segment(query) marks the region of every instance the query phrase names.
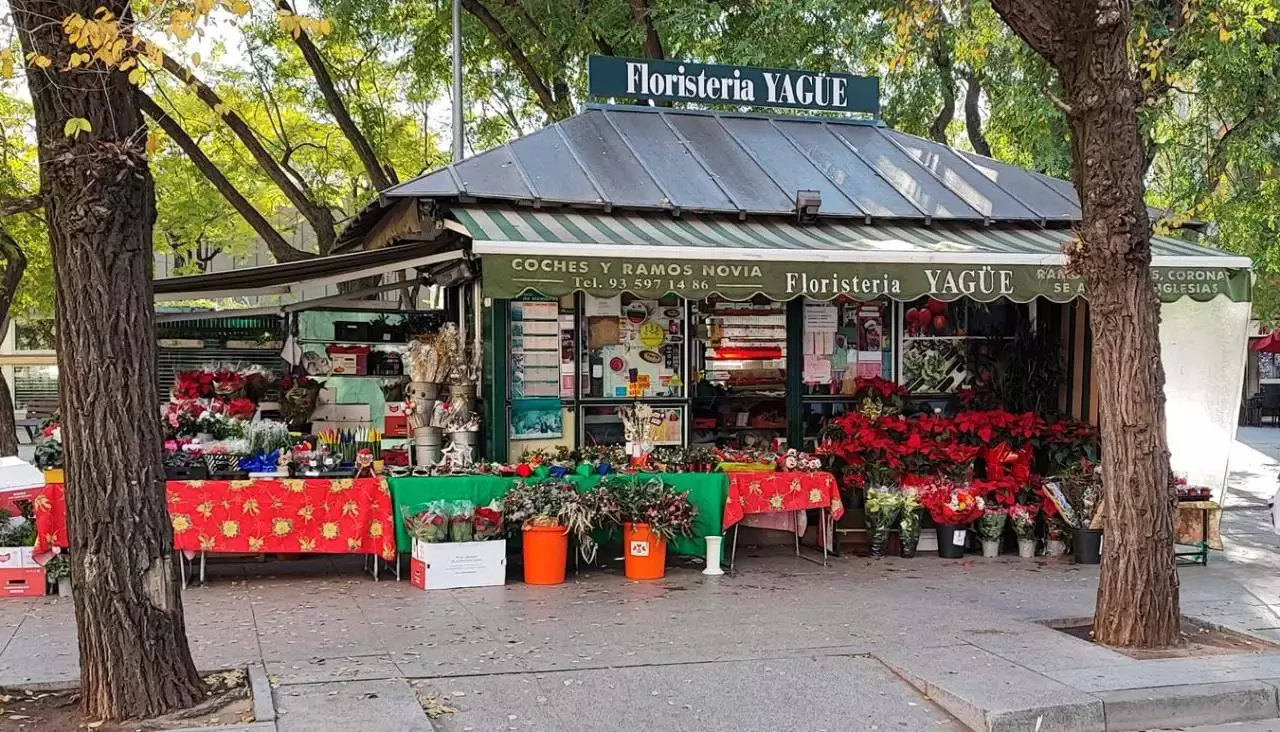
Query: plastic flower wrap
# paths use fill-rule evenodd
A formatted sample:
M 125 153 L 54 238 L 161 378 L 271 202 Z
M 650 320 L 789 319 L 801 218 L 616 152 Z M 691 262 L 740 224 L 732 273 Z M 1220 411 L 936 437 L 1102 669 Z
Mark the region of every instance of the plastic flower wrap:
M 447 541 L 449 534 L 449 524 L 447 507 L 445 501 L 435 501 L 430 503 L 413 507 L 406 506 L 402 508 L 404 524 L 408 535 L 417 540 L 432 543 Z
M 929 511 L 935 523 L 941 526 L 965 526 L 982 516 L 985 510 L 985 501 L 966 486 L 958 486 L 944 478 L 938 480 L 934 485 L 921 492 L 922 502 Z
M 453 503 L 450 508 L 449 525 L 449 539 L 454 542 L 469 542 L 474 540 L 474 519 L 475 507 L 470 501 L 460 500 Z
M 999 540 L 1003 534 L 1008 517 L 1008 513 L 1004 508 L 996 507 L 988 507 L 982 516 L 977 522 L 977 530 L 981 539 L 986 540 Z
M 496 500 L 487 507 L 479 507 L 475 509 L 473 540 L 478 541 L 485 541 L 501 537 L 502 532 L 503 518 L 501 510 L 501 504 Z
M 867 490 L 865 508 L 867 525 L 870 530 L 871 554 L 877 557 L 884 555 L 890 532 L 895 525 L 903 505 L 902 495 L 898 492 L 872 488 Z
M 1017 504 L 1008 509 L 1008 517 L 1013 526 L 1014 531 L 1018 539 L 1022 540 L 1035 538 L 1035 523 L 1039 511 L 1038 507 L 1021 504 Z

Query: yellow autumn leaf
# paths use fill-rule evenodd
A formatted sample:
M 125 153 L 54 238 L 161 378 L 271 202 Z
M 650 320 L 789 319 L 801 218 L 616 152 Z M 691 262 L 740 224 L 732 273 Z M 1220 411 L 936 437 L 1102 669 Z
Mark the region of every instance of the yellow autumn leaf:
M 128 80 L 130 84 L 140 87 L 145 83 L 147 76 L 146 72 L 140 65 L 131 70 L 128 75 Z
M 319 36 L 328 36 L 332 31 L 332 25 L 330 21 L 326 19 L 321 19 L 317 25 L 316 31 Z
M 1224 26 L 1220 26 L 1219 29 L 1218 38 L 1220 42 L 1225 43 L 1229 41 L 1231 37 L 1231 32 Z
M 214 112 L 220 116 L 228 116 L 231 112 L 231 108 L 226 104 L 221 102 L 214 105 Z
M 52 60 L 44 55 L 32 52 L 27 55 L 29 63 L 32 65 L 42 69 L 46 69 L 52 65 Z
M 13 76 L 14 70 L 14 64 L 11 50 L 4 49 L 0 51 L 0 78 L 9 78 Z
M 64 127 L 64 135 L 69 137 L 76 138 L 82 132 L 88 133 L 92 131 L 91 123 L 86 119 L 77 117 L 73 117 L 68 119 Z
M 201 62 L 201 54 L 198 52 L 196 52 L 191 55 L 191 65 L 195 67 L 199 66 Z

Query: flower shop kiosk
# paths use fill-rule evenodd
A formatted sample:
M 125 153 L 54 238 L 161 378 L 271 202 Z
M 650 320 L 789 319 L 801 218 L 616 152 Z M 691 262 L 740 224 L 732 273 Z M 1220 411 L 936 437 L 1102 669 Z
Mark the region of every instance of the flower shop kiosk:
M 416 574 L 430 561 L 417 545 L 453 534 L 445 503 L 469 505 L 467 538 L 503 522 L 571 530 L 586 555 L 607 518 L 627 535 L 628 576 L 632 549 L 654 546 L 629 532 L 648 524 L 674 553 L 709 557 L 708 573 L 718 572 L 719 537 L 738 524 L 780 530 L 832 545 L 831 520 L 851 534 L 869 527 L 876 554 L 877 517 L 901 514 L 904 540 L 922 506 L 959 526 L 976 520 L 983 504 L 999 507 L 994 543 L 1010 519 L 1020 541 L 1039 515 L 1047 553 L 1064 538 L 1053 527 L 1090 525 L 1068 515 L 1095 503 L 1096 413 L 1088 292 L 1064 269 L 1080 211 L 1072 184 L 886 128 L 876 118 L 875 84 L 838 74 L 849 92 L 819 111 L 861 113 L 863 118 L 785 116 L 599 105 L 510 143 L 390 188 L 352 220 L 332 257 L 265 268 L 253 277 L 214 275 L 156 284 L 158 293 L 233 292 L 253 284 L 278 289 L 283 281 L 392 272 L 425 273 L 451 294 L 450 318 L 464 333 L 455 348 L 475 384 L 465 398 L 480 432 L 465 460 L 421 463 L 367 486 L 377 542 L 335 532 L 331 540 L 389 558 L 413 552 Z M 1154 285 L 1162 304 L 1161 337 L 1172 466 L 1188 485 L 1221 496 L 1239 408 L 1251 295 L 1251 261 L 1170 235 L 1152 239 Z M 438 365 L 436 382 L 427 383 L 405 362 L 407 400 L 453 397 L 457 370 Z M 776 71 L 650 61 L 674 73 L 747 79 Z M 618 96 L 616 69 L 592 61 L 592 91 L 599 96 Z M 910 490 L 913 503 L 879 493 L 888 484 Z M 952 486 L 931 506 L 939 480 Z M 958 530 L 954 545 L 963 556 L 966 532 Z M 1210 544 L 1207 518 L 1195 530 Z

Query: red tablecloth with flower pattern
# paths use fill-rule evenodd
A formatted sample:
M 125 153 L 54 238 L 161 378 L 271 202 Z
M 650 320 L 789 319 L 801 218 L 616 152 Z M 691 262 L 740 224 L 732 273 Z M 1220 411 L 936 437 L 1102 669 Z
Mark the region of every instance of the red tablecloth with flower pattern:
M 390 493 L 384 480 L 376 478 L 353 479 L 279 479 L 175 481 L 167 482 L 167 498 L 176 550 L 219 553 L 342 553 L 375 554 L 389 560 L 396 558 L 395 531 Z M 35 498 L 34 509 L 37 526 L 36 555 L 67 546 L 65 495 L 63 484 L 50 484 Z
M 732 472 L 726 474 L 729 483 L 723 520 L 723 529 L 727 529 L 741 520 L 746 514 L 784 512 L 809 509 L 826 508 L 830 510 L 833 520 L 837 520 L 845 513 L 835 476 L 826 472 Z

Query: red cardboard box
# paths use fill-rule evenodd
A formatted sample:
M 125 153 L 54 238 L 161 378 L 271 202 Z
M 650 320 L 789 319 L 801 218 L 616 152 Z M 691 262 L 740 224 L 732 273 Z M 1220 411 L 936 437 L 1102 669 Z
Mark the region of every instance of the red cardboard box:
M 406 415 L 387 414 L 385 420 L 384 437 L 408 437 L 408 419 Z
M 46 592 L 46 576 L 45 569 L 41 567 L 19 569 L 0 569 L 0 598 L 9 597 L 29 597 L 44 596 Z

